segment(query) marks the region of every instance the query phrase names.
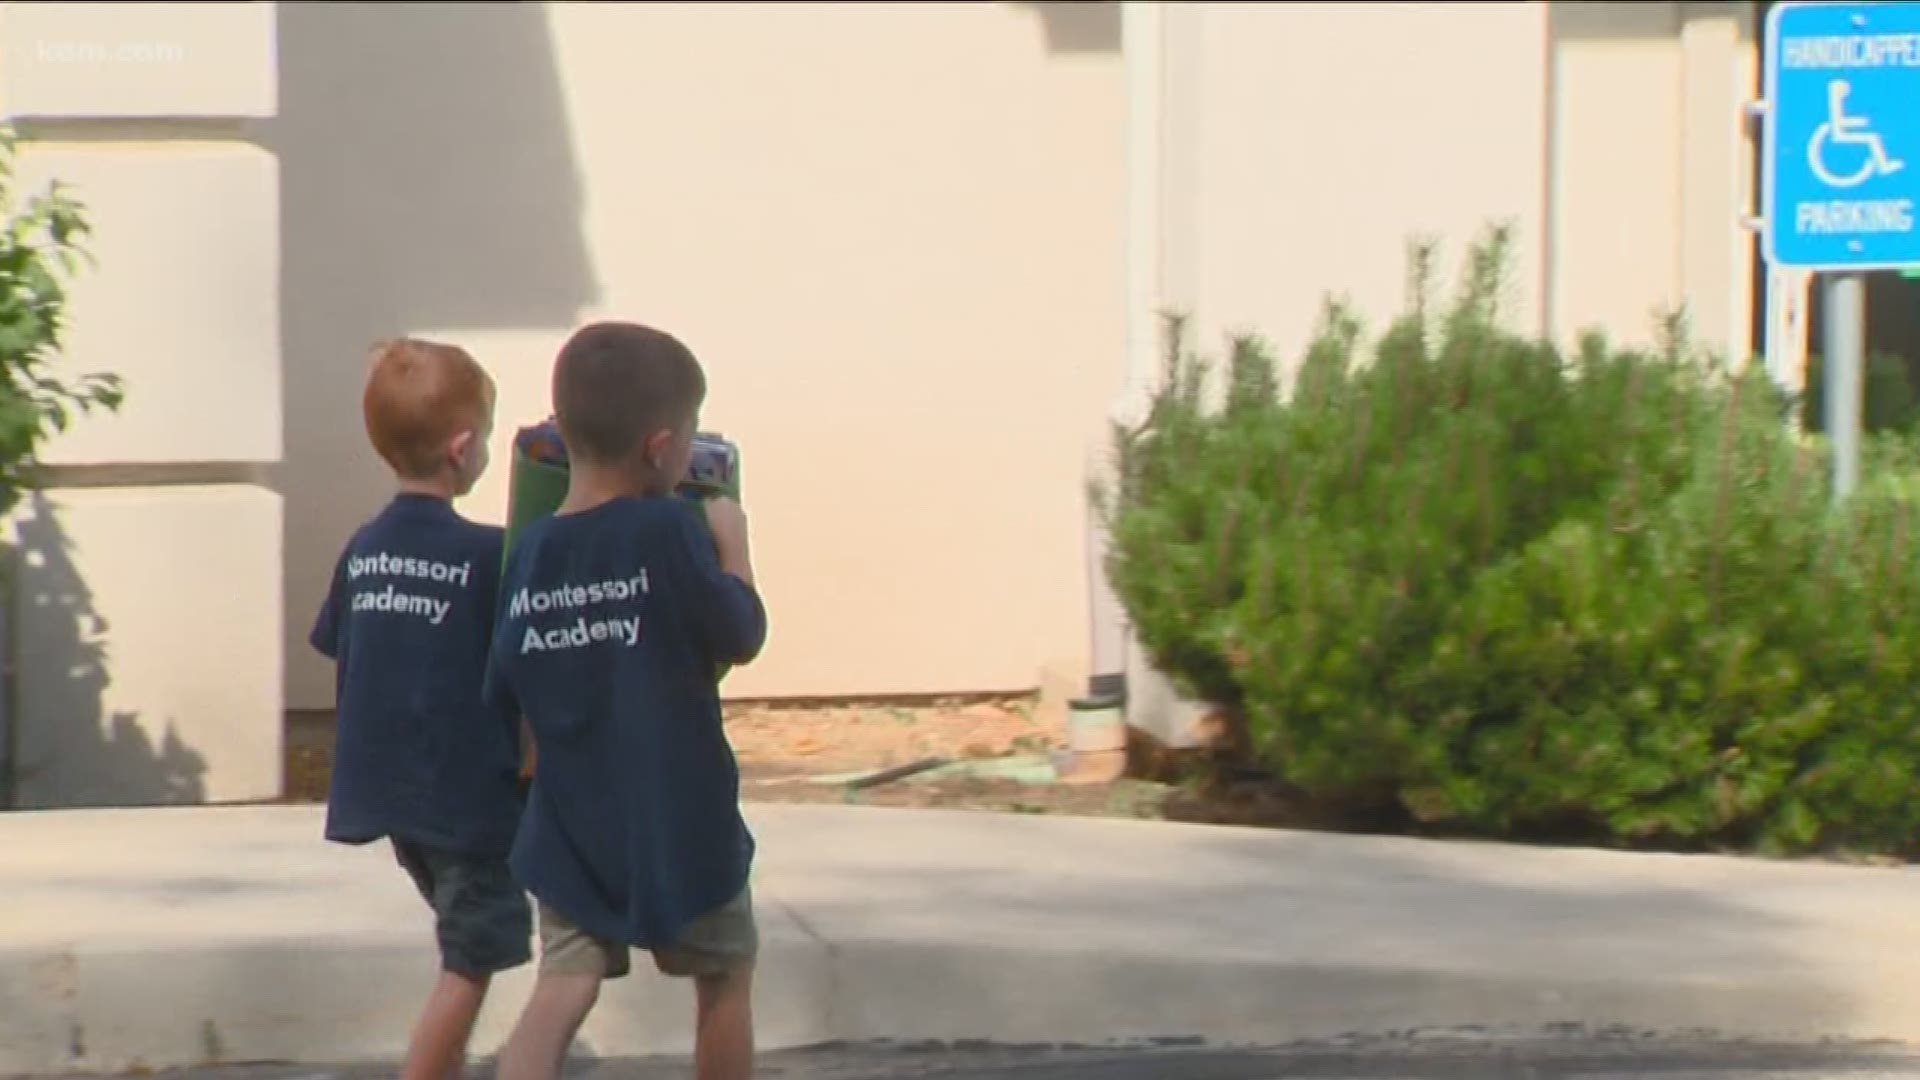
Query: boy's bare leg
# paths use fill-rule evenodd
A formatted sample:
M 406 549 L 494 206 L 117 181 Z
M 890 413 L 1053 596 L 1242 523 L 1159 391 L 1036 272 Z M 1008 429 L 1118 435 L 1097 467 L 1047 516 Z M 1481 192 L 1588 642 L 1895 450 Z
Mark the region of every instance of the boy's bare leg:
M 485 998 L 490 980 L 485 975 L 477 978 L 444 971 L 415 1026 L 402 1076 L 404 1080 L 455 1080 L 462 1071 L 472 1030 Z
M 749 1080 L 753 1071 L 754 1043 L 751 1002 L 753 970 L 749 966 L 726 974 L 701 976 L 696 979 L 697 1008 L 695 1062 L 697 1080 Z
M 496 1080 L 557 1080 L 564 1066 L 566 1056 L 584 1020 L 596 1002 L 602 978 L 591 974 L 552 974 L 543 972 L 538 977 L 533 991 L 516 1027 L 499 1057 Z

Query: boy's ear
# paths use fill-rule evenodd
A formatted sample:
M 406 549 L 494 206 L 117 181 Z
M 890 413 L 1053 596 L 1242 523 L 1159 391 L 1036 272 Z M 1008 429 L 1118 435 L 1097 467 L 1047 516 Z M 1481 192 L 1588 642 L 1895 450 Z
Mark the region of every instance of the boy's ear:
M 657 468 L 668 455 L 672 447 L 674 434 L 671 430 L 664 429 L 655 432 L 648 437 L 644 445 L 646 459 L 649 465 Z
M 448 452 L 451 458 L 456 462 L 464 464 L 470 457 L 473 452 L 477 436 L 473 430 L 469 429 L 456 434 L 449 444 Z

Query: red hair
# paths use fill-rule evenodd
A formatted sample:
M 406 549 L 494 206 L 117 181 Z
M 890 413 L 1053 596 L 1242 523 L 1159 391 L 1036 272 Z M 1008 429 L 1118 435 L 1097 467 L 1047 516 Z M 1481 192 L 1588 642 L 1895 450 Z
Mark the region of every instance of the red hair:
M 375 348 L 363 400 L 366 429 L 375 449 L 401 479 L 426 479 L 438 474 L 450 442 L 462 432 L 480 428 L 492 413 L 495 391 L 491 378 L 471 355 L 459 347 L 412 338 L 401 338 L 379 343 Z

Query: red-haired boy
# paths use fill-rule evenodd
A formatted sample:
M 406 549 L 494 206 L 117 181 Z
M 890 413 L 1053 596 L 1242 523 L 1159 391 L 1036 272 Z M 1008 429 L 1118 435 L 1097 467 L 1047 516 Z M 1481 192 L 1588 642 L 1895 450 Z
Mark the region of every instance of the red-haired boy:
M 503 530 L 466 520 L 451 505 L 485 473 L 495 396 L 492 380 L 468 352 L 446 344 L 403 338 L 377 347 L 363 398 L 370 442 L 394 473 L 397 492 L 382 510 L 356 532 L 337 563 L 329 595 L 310 634 L 311 645 L 336 663 L 338 735 L 326 826 L 328 840 L 356 846 L 387 839 L 434 913 L 442 976 L 416 1024 L 404 1073 L 407 1080 L 440 1080 L 459 1075 L 474 1023 L 493 975 L 531 961 L 532 907 L 507 864 L 520 814 L 518 718 L 481 700 L 502 559 Z

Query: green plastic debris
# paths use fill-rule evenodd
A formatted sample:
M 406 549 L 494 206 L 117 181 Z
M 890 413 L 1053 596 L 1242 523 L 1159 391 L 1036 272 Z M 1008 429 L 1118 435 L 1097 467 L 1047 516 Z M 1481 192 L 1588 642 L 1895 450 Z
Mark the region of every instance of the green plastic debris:
M 1059 773 L 1052 758 L 1045 755 L 1018 755 L 1012 756 L 951 762 L 934 768 L 922 769 L 886 782 L 897 783 L 925 783 L 963 779 L 998 780 L 1040 785 L 1058 783 Z M 874 780 L 885 773 L 897 770 L 885 770 L 816 775 L 803 778 L 804 782 L 830 786 L 848 786 L 856 789 L 879 786 Z

